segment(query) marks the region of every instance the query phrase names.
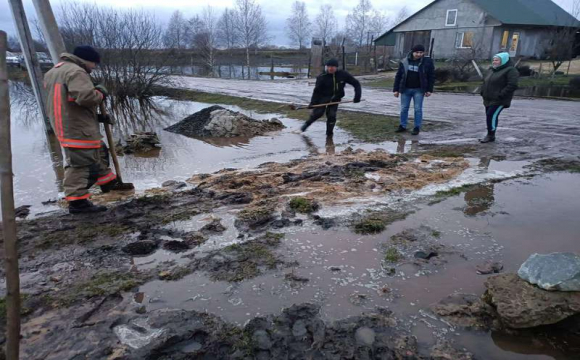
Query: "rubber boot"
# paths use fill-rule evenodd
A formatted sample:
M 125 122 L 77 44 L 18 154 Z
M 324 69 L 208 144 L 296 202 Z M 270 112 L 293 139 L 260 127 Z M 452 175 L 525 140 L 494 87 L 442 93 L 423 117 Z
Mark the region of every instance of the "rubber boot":
M 399 125 L 398 129 L 394 132 L 397 133 L 401 133 L 406 131 L 407 129 L 400 125 Z
M 495 134 L 491 133 L 488 133 L 484 138 L 479 140 L 481 142 L 479 143 L 484 143 L 495 142 Z
M 84 199 L 85 200 L 77 200 L 69 202 L 69 214 L 79 214 L 94 213 L 106 211 L 108 209 L 104 206 L 99 206 L 95 205 L 88 200 Z

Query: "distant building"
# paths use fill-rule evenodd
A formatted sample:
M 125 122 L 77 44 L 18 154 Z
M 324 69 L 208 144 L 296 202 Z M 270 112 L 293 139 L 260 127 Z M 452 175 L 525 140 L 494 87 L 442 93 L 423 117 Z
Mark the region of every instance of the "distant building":
M 540 58 L 545 57 L 545 51 L 551 40 L 554 28 L 580 28 L 580 22 L 567 12 L 550 0 L 436 0 L 374 40 L 377 46 L 392 47 L 393 57 L 404 57 L 414 44 L 423 44 L 429 53 L 438 58 L 452 58 L 462 51 L 476 51 L 479 58 L 488 58 L 501 51 L 508 51 L 512 57 L 518 56 Z M 580 39 L 577 32 L 576 44 L 580 44 Z

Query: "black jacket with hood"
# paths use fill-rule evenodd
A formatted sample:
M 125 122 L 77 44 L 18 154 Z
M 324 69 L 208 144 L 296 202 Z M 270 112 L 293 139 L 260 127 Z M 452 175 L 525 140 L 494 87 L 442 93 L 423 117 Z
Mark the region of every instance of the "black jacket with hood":
M 362 92 L 360 83 L 350 74 L 346 71 L 342 70 L 338 70 L 333 74 L 325 72 L 318 76 L 311 100 L 310 105 L 324 104 L 324 103 L 341 101 L 345 94 L 344 90 L 345 84 L 351 84 L 355 89 L 355 95 L 354 100 L 356 102 L 360 101 Z
M 424 92 L 433 92 L 435 77 L 435 67 L 432 59 L 428 57 L 422 57 L 419 63 L 419 76 L 421 84 L 421 90 Z M 411 51 L 399 64 L 399 67 L 395 79 L 393 90 L 393 92 L 404 92 L 406 88 L 407 73 L 409 69 L 409 61 L 413 55 Z

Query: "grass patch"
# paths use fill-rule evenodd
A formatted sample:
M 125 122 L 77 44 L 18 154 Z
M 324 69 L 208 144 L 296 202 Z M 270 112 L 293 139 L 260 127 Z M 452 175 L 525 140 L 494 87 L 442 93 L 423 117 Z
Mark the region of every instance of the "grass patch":
M 438 191 L 435 195 L 436 197 L 443 198 L 455 196 L 459 195 L 472 189 L 478 185 L 463 185 L 463 186 L 452 188 L 448 190 L 444 190 Z
M 54 300 L 58 306 L 69 306 L 78 301 L 89 299 L 96 297 L 102 297 L 117 294 L 121 292 L 128 291 L 144 283 L 145 279 L 138 278 L 133 274 L 129 272 L 122 272 L 102 272 L 95 274 L 92 278 L 74 285 L 67 289 L 63 295 L 56 296 Z
M 102 236 L 113 238 L 117 237 L 131 231 L 130 227 L 114 224 L 96 224 L 88 226 L 71 229 L 65 229 L 53 232 L 42 237 L 40 242 L 35 245 L 38 249 L 46 250 L 56 246 L 63 246 L 75 244 L 83 244 Z
M 163 271 L 158 274 L 160 280 L 170 281 L 174 281 L 179 280 L 192 273 L 193 273 L 193 269 L 188 267 L 180 266 L 177 267 L 172 269 L 168 271 Z
M 21 292 L 20 297 L 20 314 L 23 316 L 30 314 L 33 310 L 33 309 L 26 307 L 25 304 L 26 301 L 29 297 L 29 295 Z M 5 324 L 7 317 L 7 308 L 6 297 L 2 297 L 1 299 L 0 297 L 0 322 L 1 324 Z
M 439 239 L 441 236 L 441 232 L 436 230 L 433 230 L 431 233 L 431 235 L 435 238 Z
M 275 114 L 290 118 L 302 120 L 308 120 L 310 110 L 291 110 L 287 104 L 258 100 L 219 94 L 213 94 L 189 90 L 166 88 L 157 88 L 154 95 L 167 96 L 174 99 L 193 101 L 211 104 L 232 105 L 239 106 L 240 108 L 258 113 L 266 113 Z M 399 123 L 398 117 L 342 110 L 339 111 L 338 118 L 338 126 L 349 132 L 357 139 L 366 142 L 379 142 L 393 139 L 395 136 L 395 131 Z M 424 130 L 432 130 L 443 125 L 424 122 Z M 364 111 L 364 103 L 360 103 L 360 108 Z
M 574 160 L 567 160 L 552 158 L 539 160 L 530 166 L 536 168 L 543 171 L 550 172 L 559 172 L 580 173 L 580 161 Z
M 386 221 L 382 219 L 376 218 L 365 218 L 355 223 L 354 228 L 356 233 L 363 234 L 376 234 L 381 232 L 385 230 L 387 226 Z
M 312 213 L 318 210 L 320 206 L 317 202 L 301 197 L 294 197 L 289 203 L 289 205 L 291 209 L 299 213 L 303 213 L 305 214 Z
M 385 258 L 384 256 L 385 261 L 392 263 L 394 263 L 398 262 L 401 258 L 402 257 L 398 250 L 396 248 L 392 247 L 391 247 L 386 251 Z
M 173 213 L 164 217 L 161 221 L 163 224 L 167 224 L 180 221 L 185 221 L 190 219 L 190 218 L 199 214 L 199 211 L 195 210 L 185 210 L 179 212 Z

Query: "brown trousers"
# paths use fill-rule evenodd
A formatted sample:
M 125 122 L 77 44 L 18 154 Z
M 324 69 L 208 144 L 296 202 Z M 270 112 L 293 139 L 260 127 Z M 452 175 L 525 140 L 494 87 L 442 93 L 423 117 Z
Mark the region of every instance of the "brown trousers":
M 101 148 L 95 149 L 64 148 L 66 160 L 64 184 L 65 196 L 67 201 L 82 200 L 90 197 L 89 189 L 95 184 L 101 186 L 106 184 L 115 179 L 116 176 L 109 167 L 109 153 L 105 144 L 101 141 Z

